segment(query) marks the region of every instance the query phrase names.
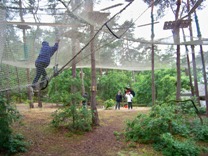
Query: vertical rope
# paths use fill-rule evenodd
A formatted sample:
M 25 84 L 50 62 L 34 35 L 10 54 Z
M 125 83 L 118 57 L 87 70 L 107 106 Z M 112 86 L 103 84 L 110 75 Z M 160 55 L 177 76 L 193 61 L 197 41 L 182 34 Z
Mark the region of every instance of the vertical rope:
M 200 27 L 199 26 L 198 17 L 196 13 L 197 12 L 194 12 L 195 18 L 195 22 L 197 30 L 197 37 L 201 38 L 202 35 L 201 34 Z

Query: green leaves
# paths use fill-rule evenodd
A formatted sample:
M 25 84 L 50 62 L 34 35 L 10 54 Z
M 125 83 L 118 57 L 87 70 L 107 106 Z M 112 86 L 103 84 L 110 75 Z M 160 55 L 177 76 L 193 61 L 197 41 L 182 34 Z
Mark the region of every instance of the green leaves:
M 115 105 L 115 100 L 111 99 L 107 100 L 104 102 L 105 109 L 107 109 Z
M 100 77 L 99 78 L 98 84 L 99 96 L 103 99 L 105 100 L 110 99 L 115 99 L 115 97 L 117 93 L 119 90 L 123 91 L 126 86 L 130 83 L 131 83 L 131 79 L 128 76 L 127 72 L 119 71 L 111 70 L 113 71 L 110 71 L 106 74 L 105 74 Z
M 92 127 L 91 128 L 92 122 L 92 116 L 91 111 L 84 107 L 82 108 L 78 108 L 74 105 L 69 106 L 71 107 L 63 107 L 57 110 L 53 115 L 52 125 L 55 127 L 63 127 L 67 128 L 72 131 L 90 131 Z
M 0 135 L 0 151 L 3 151 L 8 154 L 12 154 L 20 152 L 25 152 L 26 150 L 27 144 L 24 140 L 24 138 L 22 135 L 18 134 L 14 134 L 12 133 L 11 124 L 19 119 L 20 119 L 20 115 L 18 111 L 13 107 L 9 104 L 6 103 L 4 99 L 0 96 Z
M 159 146 L 157 146 L 157 144 L 154 145 L 156 149 L 161 150 L 164 155 L 169 156 L 175 155 L 178 156 L 189 156 L 187 155 L 195 156 L 199 155 L 200 151 L 198 147 L 196 145 L 194 141 L 190 139 L 185 140 L 185 141 L 178 139 L 174 138 L 174 136 L 169 133 L 165 133 L 161 135 L 160 140 Z M 161 148 L 158 148 L 159 147 Z
M 127 141 L 130 141 L 144 143 L 150 143 L 154 146 L 156 150 L 162 151 L 164 155 L 170 156 L 173 155 L 192 155 L 194 156 L 199 154 L 200 148 L 196 145 L 194 141 L 200 140 L 201 141 L 207 142 L 208 138 L 208 128 L 207 124 L 208 120 L 206 120 L 203 126 L 195 114 L 193 117 L 193 112 L 190 108 L 189 112 L 188 109 L 184 112 L 184 106 L 169 103 L 165 103 L 160 105 L 154 105 L 151 110 L 149 114 L 140 114 L 132 121 L 128 121 L 126 130 L 124 134 Z
M 77 101 L 77 103 L 82 100 L 81 91 L 73 93 L 71 86 L 72 88 L 72 86 L 80 90 L 79 88 L 81 88 L 81 81 L 78 77 L 76 78 L 72 78 L 70 70 L 67 70 L 65 71 L 57 77 L 53 79 L 52 80 L 49 87 L 49 91 L 48 93 L 50 97 L 50 101 L 53 102 L 57 102 L 62 103 L 65 105 L 72 104 L 73 101 Z

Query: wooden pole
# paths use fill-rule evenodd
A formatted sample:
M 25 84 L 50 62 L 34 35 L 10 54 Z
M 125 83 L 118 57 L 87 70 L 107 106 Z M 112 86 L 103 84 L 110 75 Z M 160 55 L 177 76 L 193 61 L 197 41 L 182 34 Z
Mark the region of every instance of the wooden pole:
M 177 87 L 176 96 L 176 100 L 180 100 L 181 83 L 181 75 L 180 60 L 180 46 L 179 42 L 180 44 L 179 30 L 180 30 L 178 25 L 176 23 L 176 26 L 173 30 L 174 41 L 175 40 L 177 44 L 177 57 L 176 61 L 177 73 Z M 178 19 L 180 9 L 181 1 L 182 0 L 177 0 L 177 4 L 176 2 L 177 7 L 175 17 L 175 21 L 179 20 Z
M 155 81 L 154 66 L 154 44 L 151 45 L 152 53 L 152 57 L 151 55 L 152 59 L 151 61 L 152 63 L 152 105 L 154 105 L 155 101 Z M 154 36 L 154 18 L 153 14 L 154 4 L 154 0 L 152 0 L 151 16 L 151 25 L 152 23 L 151 32 L 152 30 L 151 38 L 152 42 L 153 42 L 155 34 Z
M 193 97 L 194 95 L 194 88 L 192 82 L 191 69 L 189 56 L 188 52 L 188 48 L 186 44 L 185 46 L 186 53 L 187 59 L 188 73 L 188 74 L 190 82 L 191 94 Z M 183 29 L 182 29 L 184 40 L 184 42 L 186 42 L 185 33 Z
M 197 100 L 197 101 L 200 105 L 199 96 L 199 92 L 198 88 L 197 75 L 196 68 L 195 53 L 195 49 L 194 45 L 191 45 L 192 59 L 193 70 L 194 82 L 194 95 L 196 96 Z M 193 33 L 192 26 L 190 23 L 189 27 L 190 37 L 191 37 L 191 41 L 193 41 Z M 190 6 L 188 2 L 188 10 L 187 8 L 188 12 L 190 10 Z M 191 17 L 189 14 L 188 18 L 191 19 Z
M 90 44 L 91 56 L 91 109 L 93 114 L 92 115 L 92 122 L 94 126 L 98 126 L 99 124 L 99 120 L 98 113 L 96 105 L 96 101 L 97 87 L 96 76 L 96 72 L 95 55 L 94 44 L 94 40 L 92 40 Z M 92 25 L 90 25 L 90 38 L 93 38 L 94 34 L 94 26 Z M 89 11 L 92 12 L 93 12 L 93 2 L 92 0 L 88 0 L 89 4 Z
M 207 84 L 206 69 L 204 55 L 203 48 L 201 44 L 200 45 L 200 50 L 202 63 L 202 67 L 204 82 L 205 95 L 206 107 L 206 115 L 208 118 L 208 97 Z M 199 25 L 198 18 L 196 12 L 197 11 L 194 11 L 195 19 L 197 30 L 197 35 L 199 39 L 200 41 L 201 39 L 201 34 Z M 192 0 L 192 4 L 193 2 L 193 0 Z

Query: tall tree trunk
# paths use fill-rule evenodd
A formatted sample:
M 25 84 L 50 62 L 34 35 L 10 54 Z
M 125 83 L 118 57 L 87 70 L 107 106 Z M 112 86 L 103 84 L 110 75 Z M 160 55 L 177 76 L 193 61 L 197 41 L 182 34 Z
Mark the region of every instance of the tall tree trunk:
M 176 96 L 176 100 L 180 100 L 181 83 L 181 75 L 180 60 L 180 43 L 179 45 L 180 41 L 179 32 L 180 30 L 178 25 L 177 24 L 173 31 L 174 39 L 177 44 L 177 57 L 176 61 L 177 73 L 177 87 Z M 177 22 L 179 13 L 180 10 L 181 0 L 177 0 L 177 8 L 175 16 L 175 19 Z
M 98 113 L 96 105 L 96 99 L 97 87 L 96 76 L 96 72 L 95 55 L 94 44 L 94 40 L 92 40 L 90 44 L 91 56 L 91 104 L 92 118 L 92 122 L 94 126 L 98 126 L 99 124 L 99 120 Z M 94 26 L 92 25 L 90 25 L 90 38 L 93 38 L 94 34 Z M 92 0 L 88 0 L 89 4 L 89 9 L 92 13 L 93 9 L 93 2 Z
M 76 58 L 74 58 L 72 62 L 72 77 L 75 78 L 76 78 Z M 76 39 L 72 38 L 72 56 L 74 57 L 76 53 Z M 75 32 L 76 27 L 74 26 L 72 26 L 72 30 L 74 30 Z
M 22 98 L 21 94 L 20 81 L 19 76 L 18 69 L 19 68 L 15 67 L 16 74 L 17 76 L 18 90 L 19 97 L 18 98 L 18 102 L 21 103 L 21 96 Z
M 154 44 L 150 45 L 152 46 L 152 105 L 154 105 L 155 101 L 155 81 L 154 66 L 155 68 L 154 63 Z M 152 30 L 151 39 L 153 43 L 154 37 L 154 18 L 153 14 L 154 4 L 154 0 L 152 0 L 152 4 L 151 15 L 151 20 L 152 28 L 151 28 Z
M 96 74 L 95 59 L 94 43 L 94 41 L 93 39 L 90 45 L 91 49 L 91 108 L 93 113 L 92 116 L 92 122 L 94 126 L 98 126 L 99 125 L 98 110 L 97 112 L 96 101 L 97 85 L 96 78 Z M 94 26 L 90 26 L 90 30 L 91 36 L 92 38 L 94 34 Z
M 205 93 L 206 109 L 206 114 L 208 118 L 208 99 L 207 84 L 206 69 L 204 57 L 204 54 L 202 45 L 200 43 L 200 49 L 202 64 L 202 68 L 204 80 L 204 87 Z M 199 25 L 198 18 L 196 12 L 196 11 L 194 12 L 196 25 L 197 31 L 197 35 L 199 39 L 200 41 L 201 39 L 201 34 Z M 194 3 L 193 0 L 192 1 L 192 3 Z
M 190 61 L 188 51 L 188 47 L 189 46 L 185 45 L 186 54 L 187 58 L 188 73 L 189 78 L 191 91 L 191 95 L 194 96 L 194 90 L 192 80 L 191 72 Z M 184 42 L 186 42 L 185 33 L 183 29 L 182 30 L 183 32 Z
M 199 92 L 198 88 L 197 75 L 196 67 L 195 54 L 195 49 L 194 45 L 191 45 L 192 59 L 193 70 L 194 82 L 194 95 L 196 95 L 197 101 L 200 105 L 199 96 Z M 190 37 L 191 37 L 191 41 L 193 41 L 193 35 L 192 26 L 190 23 L 189 27 Z M 188 5 L 188 10 L 187 8 L 188 12 L 190 9 L 190 5 Z M 190 16 L 187 18 L 191 19 L 191 16 Z
M 28 58 L 28 52 L 26 44 L 26 34 L 25 27 L 20 28 L 22 29 L 23 35 L 24 52 L 24 59 L 27 60 Z M 27 87 L 28 97 L 28 98 L 30 102 L 29 101 L 30 108 L 34 108 L 33 102 L 32 99 L 32 93 L 30 87 Z M 20 11 L 19 15 L 20 13 L 21 22 L 24 22 L 22 8 L 22 2 L 23 1 L 19 0 Z M 27 75 L 27 83 L 30 84 L 30 69 L 28 68 L 26 69 Z
M 207 85 L 206 70 L 204 58 L 203 49 L 202 45 L 200 45 L 200 49 L 202 62 L 202 66 L 204 81 L 204 85 L 205 95 L 206 109 L 206 115 L 208 118 L 208 98 Z
M 7 79 L 6 87 L 7 85 L 6 89 L 7 88 L 5 92 L 6 97 L 7 101 L 7 103 L 10 103 L 10 90 L 11 86 L 10 85 L 9 87 L 10 83 L 9 79 Z M 10 69 L 9 65 L 6 65 L 7 69 L 6 73 L 6 77 L 9 78 L 10 76 L 9 72 L 10 73 L 9 71 Z
M 80 76 L 82 84 L 81 89 L 82 87 L 82 95 L 84 95 L 85 91 L 84 78 L 84 73 L 82 68 L 81 67 Z
M 29 102 L 29 106 L 30 108 L 34 108 L 33 99 L 32 98 L 33 94 L 32 96 L 32 92 L 30 88 L 31 87 L 27 87 L 28 96 Z M 29 68 L 26 68 L 27 77 L 27 81 L 29 85 L 30 83 L 30 72 Z M 39 102 L 38 103 L 39 105 Z
M 72 50 L 71 48 L 72 52 L 72 56 L 74 57 L 75 56 L 77 51 L 76 46 L 77 48 L 76 44 L 77 46 L 77 39 L 75 38 L 71 38 L 72 44 Z M 72 77 L 75 78 L 76 78 L 76 60 L 78 59 L 74 58 L 72 61 Z M 77 26 L 75 22 L 73 25 L 72 23 L 72 32 L 76 32 L 77 30 Z M 71 92 L 74 93 L 78 90 L 77 89 L 73 84 L 71 87 Z M 74 0 L 72 2 L 71 0 L 72 11 L 75 7 L 75 3 L 76 4 L 75 0 Z M 75 104 L 75 101 L 72 101 L 72 104 Z

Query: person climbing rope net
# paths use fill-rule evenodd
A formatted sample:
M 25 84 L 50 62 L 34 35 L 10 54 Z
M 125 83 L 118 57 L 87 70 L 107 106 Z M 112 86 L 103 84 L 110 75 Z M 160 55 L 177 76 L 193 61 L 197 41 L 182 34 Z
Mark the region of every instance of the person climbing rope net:
M 61 39 L 57 39 L 54 45 L 55 46 L 49 46 L 49 43 L 47 41 L 43 41 L 42 44 L 42 46 L 39 54 L 35 62 L 36 71 L 36 75 L 33 81 L 32 86 L 33 91 L 37 92 L 42 86 L 45 82 L 46 81 L 48 81 L 47 73 L 45 69 L 46 68 L 49 66 L 51 58 L 53 55 L 58 49 L 59 44 L 60 40 Z M 41 77 L 41 81 L 39 84 L 38 82 Z

